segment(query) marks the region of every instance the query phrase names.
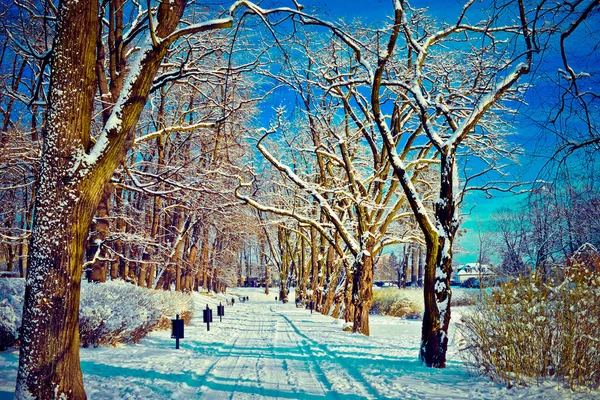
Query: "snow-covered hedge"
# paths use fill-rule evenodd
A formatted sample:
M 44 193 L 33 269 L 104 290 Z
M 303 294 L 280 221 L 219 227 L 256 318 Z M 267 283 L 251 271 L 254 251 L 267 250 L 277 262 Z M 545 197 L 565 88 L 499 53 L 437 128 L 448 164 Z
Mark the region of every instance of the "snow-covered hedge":
M 108 344 L 113 345 L 123 342 L 137 342 L 149 332 L 159 321 L 161 314 L 161 305 L 157 297 L 151 295 L 150 290 L 121 281 L 112 281 L 101 284 L 83 284 L 79 316 L 81 345 L 84 347 Z
M 83 283 L 82 288 L 79 320 L 81 345 L 85 347 L 138 341 L 152 330 L 170 328 L 170 319 L 178 313 L 188 323 L 193 311 L 191 295 L 175 292 L 156 291 L 140 287 L 121 281 L 111 281 L 106 283 L 96 284 Z M 21 324 L 21 312 L 23 304 L 24 279 L 7 279 L 0 281 L 0 348 L 12 346 L 18 336 L 18 330 Z
M 19 334 L 19 329 L 22 317 L 22 308 L 24 292 L 24 279 L 0 279 L 0 351 L 4 350 L 8 347 L 12 346 L 18 338 Z
M 193 314 L 193 306 L 192 297 L 188 294 L 180 292 L 160 291 L 151 291 L 152 295 L 158 300 L 160 304 L 161 316 L 155 329 L 170 329 L 171 325 L 171 319 L 175 317 L 176 313 L 180 315 L 180 318 L 184 320 L 185 324 L 189 323 Z
M 542 278 L 538 275 L 523 277 L 503 285 L 496 291 L 484 295 L 472 312 L 464 315 L 461 332 L 465 342 L 463 354 L 467 363 L 494 380 L 510 386 L 522 384 L 527 385 L 548 380 L 557 380 L 573 390 L 584 387 L 595 389 L 600 388 L 600 268 L 596 271 L 581 265 L 565 269 L 565 275 L 559 279 Z
M 382 289 L 380 290 L 375 290 L 373 296 L 373 301 L 370 313 L 398 317 L 419 318 L 423 311 L 423 291 L 418 289 L 406 289 L 402 290 L 394 289 Z

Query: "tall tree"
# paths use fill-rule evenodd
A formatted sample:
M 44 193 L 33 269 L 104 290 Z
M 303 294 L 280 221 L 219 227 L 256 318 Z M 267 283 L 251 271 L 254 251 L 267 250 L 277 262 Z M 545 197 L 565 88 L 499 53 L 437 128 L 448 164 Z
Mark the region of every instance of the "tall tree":
M 150 11 L 145 39 L 136 54 L 110 116 L 96 140 L 92 141 L 91 126 L 96 86 L 96 43 L 99 27 L 99 1 L 92 0 L 75 2 L 61 1 L 57 11 L 54 43 L 51 54 L 51 72 L 40 176 L 38 181 L 27 277 L 16 398 L 85 398 L 79 356 L 78 316 L 82 262 L 89 225 L 100 201 L 107 183 L 133 143 L 133 132 L 147 99 L 156 73 L 171 43 L 183 35 L 232 26 L 231 18 L 213 21 L 176 31 L 186 5 L 186 0 L 159 3 L 155 16 Z

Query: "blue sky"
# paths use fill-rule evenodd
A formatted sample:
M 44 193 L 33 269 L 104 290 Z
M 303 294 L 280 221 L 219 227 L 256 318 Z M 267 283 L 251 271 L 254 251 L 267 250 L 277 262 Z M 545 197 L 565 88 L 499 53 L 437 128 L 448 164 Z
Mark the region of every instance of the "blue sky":
M 533 89 L 528 91 L 526 95 L 527 104 L 520 107 L 519 113 L 512 122 L 516 133 L 510 140 L 522 147 L 524 152 L 519 164 L 511 168 L 511 179 L 529 181 L 541 178 L 547 178 L 549 172 L 541 170 L 548 161 L 548 157 L 553 153 L 555 143 L 553 135 L 543 131 L 542 125 L 547 121 L 547 114 L 558 97 L 556 85 L 548 82 L 548 78 L 552 79 L 556 77 L 558 68 L 562 66 L 556 43 L 551 43 L 544 55 L 544 61 L 533 78 L 531 74 L 527 79 L 532 79 Z M 468 252 L 455 254 L 455 261 L 459 263 L 475 261 L 476 241 L 478 229 L 488 235 L 493 229 L 490 216 L 498 209 L 504 207 L 515 208 L 526 199 L 526 195 L 498 194 L 489 199 L 480 192 L 468 195 L 463 205 L 463 213 L 467 213 L 463 219 L 462 227 L 466 232 L 460 244 Z M 349 20 L 358 17 L 375 24 L 383 23 L 393 14 L 392 0 L 378 0 L 372 1 L 348 0 L 344 1 L 330 0 L 325 2 L 313 1 L 300 2 L 310 8 L 313 4 L 320 13 L 325 13 L 332 19 L 342 18 Z M 600 56 L 592 50 L 580 51 L 593 48 L 589 45 L 594 35 L 594 22 L 576 32 L 570 41 L 570 59 L 580 71 L 592 71 L 592 77 L 589 81 L 590 89 L 598 89 L 598 74 L 594 74 L 600 62 Z M 444 1 L 436 0 L 412 0 L 410 6 L 429 8 L 429 14 L 439 21 L 453 23 L 466 1 L 452 0 Z M 473 6 L 475 13 L 472 18 L 477 19 L 477 12 L 485 12 L 492 2 L 488 0 L 477 1 Z M 570 129 L 579 129 L 577 122 L 573 122 Z M 577 163 L 577 154 L 573 160 Z
M 471 253 L 476 253 L 476 236 L 478 228 L 487 233 L 491 228 L 489 221 L 492 213 L 499 208 L 513 205 L 517 201 L 514 196 L 507 195 L 499 196 L 489 199 L 481 194 L 474 193 L 467 196 L 462 210 L 470 214 L 464 216 L 462 227 L 466 232 L 461 241 L 461 245 L 468 253 L 458 252 L 455 256 L 455 261 L 461 263 L 474 261 L 475 256 Z M 336 1 L 324 1 L 326 2 L 312 1 L 306 1 L 300 2 L 309 8 L 314 7 L 319 14 L 324 14 L 332 20 L 342 18 L 349 20 L 356 18 L 362 18 L 366 23 L 382 24 L 392 16 L 393 8 L 391 0 L 377 0 L 367 2 L 358 0 Z M 461 11 L 463 2 L 455 1 L 432 1 L 420 0 L 411 2 L 412 7 L 428 7 L 430 15 L 441 21 L 452 22 Z
M 535 75 L 531 74 L 526 79 L 533 79 L 534 89 L 529 91 L 526 96 L 527 104 L 519 107 L 519 113 L 511 123 L 515 129 L 515 133 L 510 140 L 522 147 L 525 153 L 520 160 L 520 165 L 511 166 L 511 180 L 535 180 L 540 174 L 540 170 L 548 160 L 548 155 L 552 153 L 555 143 L 552 135 L 543 134 L 539 123 L 544 123 L 548 111 L 557 98 L 556 87 L 543 80 L 545 76 L 555 78 L 557 69 L 561 66 L 558 50 L 551 46 L 544 56 L 544 62 Z M 463 205 L 464 216 L 462 226 L 466 231 L 460 244 L 466 252 L 455 254 L 455 261 L 461 263 L 474 261 L 477 243 L 476 239 L 478 230 L 486 234 L 493 230 L 491 215 L 500 208 L 505 207 L 516 208 L 520 202 L 525 201 L 526 195 L 515 196 L 508 194 L 499 194 L 490 199 L 479 192 L 468 195 Z M 344 1 L 336 0 L 320 1 L 298 1 L 305 6 L 307 11 L 312 12 L 327 20 L 334 21 L 341 19 L 348 21 L 359 17 L 366 23 L 381 25 L 388 22 L 393 13 L 392 0 L 375 0 L 371 1 L 349 0 Z M 465 1 L 451 0 L 446 1 L 434 0 L 410 1 L 411 6 L 418 8 L 429 8 L 429 15 L 443 22 L 454 23 L 462 8 Z M 475 2 L 467 20 L 471 16 L 471 22 L 478 22 L 480 12 L 485 12 L 492 2 L 488 0 Z M 592 53 L 592 57 L 577 57 L 578 66 L 586 70 L 600 64 L 599 56 Z M 576 39 L 585 42 L 587 32 L 583 29 Z M 570 44 L 575 54 L 579 49 L 577 45 Z M 591 82 L 597 85 L 597 76 Z M 277 4 L 282 2 L 270 0 Z

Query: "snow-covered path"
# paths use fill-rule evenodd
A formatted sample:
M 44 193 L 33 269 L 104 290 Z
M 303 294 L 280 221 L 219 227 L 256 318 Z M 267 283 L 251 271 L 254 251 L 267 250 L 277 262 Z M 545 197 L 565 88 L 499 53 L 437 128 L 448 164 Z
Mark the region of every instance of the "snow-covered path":
M 187 328 L 179 350 L 175 350 L 174 342 L 167 331 L 153 332 L 139 344 L 113 348 L 81 349 L 81 360 L 86 390 L 91 399 L 295 399 L 381 399 L 386 398 L 423 399 L 590 398 L 594 396 L 576 395 L 548 387 L 507 390 L 484 379 L 469 376 L 451 350 L 448 367 L 442 371 L 423 367 L 416 358 L 419 338 L 420 322 L 384 317 L 373 317 L 371 321 L 372 337 L 366 337 L 342 331 L 340 321 L 295 307 L 293 303 L 283 304 L 275 301 L 275 295 L 265 296 L 259 290 L 233 290 L 250 298 L 249 302 L 226 308 L 223 322 L 219 322 L 215 312 L 219 299 L 199 295 L 195 297 L 196 316 Z M 12 397 L 16 375 L 17 351 L 0 353 L 0 399 Z M 208 304 L 213 309 L 214 321 L 208 333 L 200 311 Z

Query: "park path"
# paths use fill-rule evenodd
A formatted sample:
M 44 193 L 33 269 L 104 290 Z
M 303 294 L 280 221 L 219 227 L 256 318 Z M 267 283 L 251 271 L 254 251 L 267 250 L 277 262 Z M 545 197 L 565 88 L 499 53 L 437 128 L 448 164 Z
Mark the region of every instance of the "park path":
M 260 296 L 242 304 L 238 298 L 235 307 L 227 307 L 225 321 L 212 323 L 213 329 L 222 329 L 223 342 L 218 344 L 210 351 L 211 361 L 195 372 L 194 379 L 201 381 L 197 397 L 207 399 L 232 398 L 238 399 L 249 398 L 300 399 L 328 399 L 377 398 L 377 392 L 370 388 L 364 378 L 357 375 L 355 380 L 336 355 L 329 352 L 327 348 L 301 332 L 296 323 L 287 314 L 292 313 L 297 318 L 301 316 L 304 323 L 311 320 L 310 311 L 303 309 L 294 309 L 292 304 L 282 305 L 276 301 L 266 300 L 266 296 Z M 190 346 L 195 352 L 205 353 L 203 341 L 191 341 Z M 205 331 L 205 325 L 198 318 L 187 330 Z M 339 386 L 352 387 L 345 393 L 338 392 Z M 203 308 L 202 301 L 198 298 L 196 308 Z M 348 380 L 340 383 L 340 379 Z
M 82 349 L 80 353 L 85 388 L 89 399 L 176 399 L 183 400 L 258 399 L 347 400 L 370 399 L 510 399 L 585 399 L 598 397 L 555 390 L 556 386 L 521 388 L 509 390 L 486 379 L 468 375 L 457 356 L 457 350 L 452 341 L 454 328 L 450 332 L 451 346 L 447 368 L 442 370 L 426 368 L 417 360 L 421 322 L 387 317 L 371 317 L 371 337 L 342 331 L 343 322 L 305 309 L 275 301 L 275 295 L 264 295 L 260 289 L 235 289 L 228 296 L 236 296 L 235 306 L 226 306 L 223 321 L 217 320 L 216 306 L 226 298 L 194 294 L 195 316 L 186 329 L 178 351 L 169 331 L 152 332 L 138 344 Z M 0 353 L 0 400 L 13 398 L 19 351 L 13 350 Z M 214 320 L 208 332 L 201 312 L 207 305 L 213 309 Z M 241 303 L 238 296 L 249 296 L 249 302 Z

